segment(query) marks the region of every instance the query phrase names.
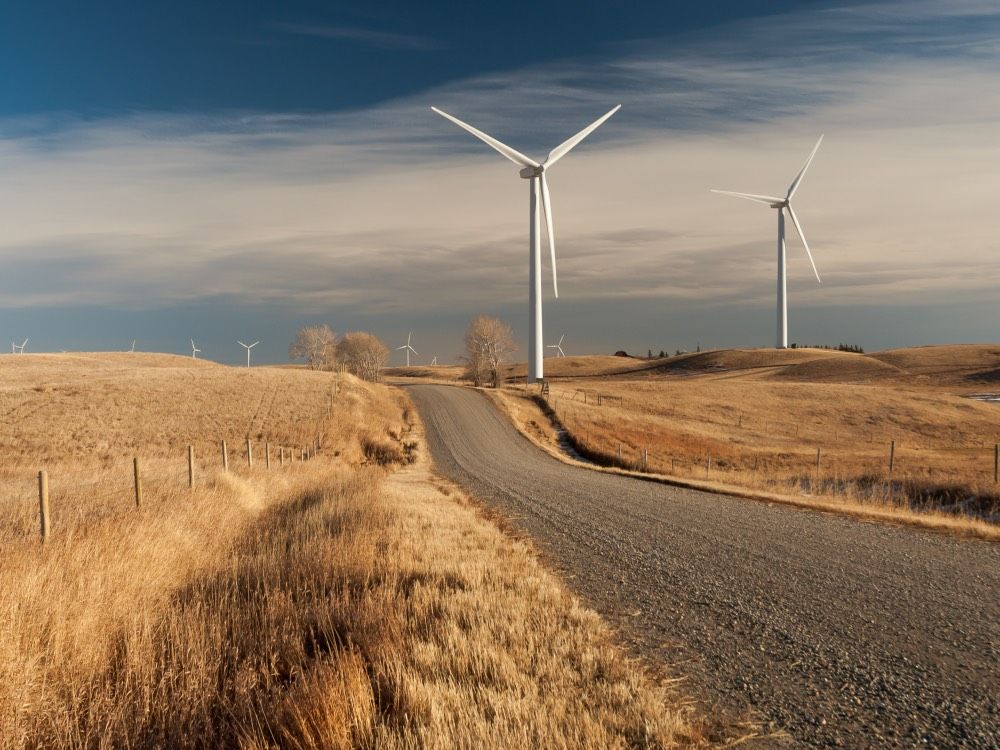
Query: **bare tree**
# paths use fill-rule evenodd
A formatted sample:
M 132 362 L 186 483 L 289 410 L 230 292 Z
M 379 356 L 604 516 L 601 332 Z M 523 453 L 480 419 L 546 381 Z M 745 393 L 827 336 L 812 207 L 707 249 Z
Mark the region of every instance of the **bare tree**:
M 382 370 L 389 357 L 389 350 L 381 340 L 373 334 L 362 332 L 352 332 L 345 335 L 338 346 L 338 360 L 344 363 L 351 373 L 365 380 L 376 382 L 381 380 Z
M 331 369 L 336 361 L 336 334 L 326 325 L 314 325 L 299 329 L 294 340 L 289 348 L 289 355 L 292 360 L 304 359 L 310 368 L 314 370 L 323 369 Z
M 481 315 L 471 321 L 465 335 L 465 348 L 466 374 L 478 387 L 487 382 L 496 389 L 503 383 L 503 365 L 516 349 L 514 342 L 512 328 L 497 318 Z

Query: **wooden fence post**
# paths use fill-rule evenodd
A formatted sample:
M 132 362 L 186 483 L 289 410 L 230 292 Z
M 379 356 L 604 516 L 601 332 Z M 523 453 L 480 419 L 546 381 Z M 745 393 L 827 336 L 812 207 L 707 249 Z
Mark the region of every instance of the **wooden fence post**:
M 137 456 L 133 458 L 134 478 L 134 484 L 135 502 L 137 508 L 141 507 L 142 501 L 142 486 L 141 481 L 139 460 Z
M 225 471 L 228 471 L 228 457 L 227 444 L 224 439 L 222 442 L 222 449 L 223 467 Z
M 188 460 L 188 470 L 189 488 L 194 488 L 194 458 L 193 445 L 189 444 L 187 452 Z
M 284 458 L 285 454 L 284 451 L 284 447 L 279 445 L 278 447 L 279 455 L 279 466 L 284 466 Z
M 820 468 L 821 462 L 821 448 L 817 448 L 816 459 L 816 466 L 817 472 Z
M 648 453 L 646 448 L 644 448 L 643 451 L 643 469 L 644 471 L 648 469 Z
M 709 453 L 706 465 L 706 480 L 707 478 L 708 480 L 711 469 L 712 461 L 712 457 Z
M 268 441 L 265 441 L 265 468 L 270 469 L 271 462 L 270 457 L 270 445 Z
M 1000 481 L 1000 444 L 995 444 L 994 449 L 994 483 Z
M 250 438 L 246 438 L 246 446 L 247 460 L 248 468 L 252 469 L 253 465 L 252 450 L 252 443 Z
M 40 532 L 43 542 L 47 540 L 50 535 L 49 494 L 47 471 L 41 470 L 38 475 L 39 497 Z
M 895 440 L 893 440 L 890 445 L 889 468 L 889 474 L 893 473 L 894 469 Z

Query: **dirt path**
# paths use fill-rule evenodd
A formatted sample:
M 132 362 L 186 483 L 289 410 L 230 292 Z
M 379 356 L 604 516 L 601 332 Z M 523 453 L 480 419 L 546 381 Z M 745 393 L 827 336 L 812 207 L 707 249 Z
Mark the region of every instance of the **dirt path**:
M 482 395 L 466 388 L 416 384 L 408 388 L 425 422 L 428 443 L 438 470 L 501 511 L 533 537 L 550 561 L 564 572 L 572 587 L 620 629 L 640 654 L 691 677 L 693 691 L 730 710 L 753 710 L 791 735 L 790 745 L 827 747 L 999 747 L 1000 736 L 1000 546 L 661 485 L 567 466 L 531 445 Z

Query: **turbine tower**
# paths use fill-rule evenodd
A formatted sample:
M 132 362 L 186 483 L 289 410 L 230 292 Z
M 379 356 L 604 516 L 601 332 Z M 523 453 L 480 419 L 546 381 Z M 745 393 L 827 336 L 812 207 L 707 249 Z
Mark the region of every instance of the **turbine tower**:
M 784 349 L 788 347 L 787 322 L 787 293 L 785 222 L 784 212 L 787 210 L 812 266 L 817 282 L 822 283 L 799 221 L 791 205 L 791 200 L 798 188 L 801 181 L 817 152 L 823 140 L 822 134 L 803 166 L 790 185 L 784 198 L 729 191 L 713 190 L 711 192 L 737 197 L 768 205 L 778 211 L 778 240 L 777 244 L 778 256 L 777 283 L 777 348 Z
M 26 338 L 22 343 L 23 344 L 18 345 L 12 341 L 12 354 L 23 354 L 26 346 L 30 338 Z
M 563 350 L 561 345 L 564 339 L 564 334 L 560 338 L 558 343 L 554 345 L 547 345 L 546 349 L 547 348 L 552 348 L 557 350 L 556 357 L 565 357 L 565 354 Z
M 622 107 L 618 105 L 596 121 L 552 150 L 541 164 L 473 127 L 435 107 L 432 110 L 474 135 L 508 159 L 522 167 L 519 173 L 522 178 L 529 180 L 530 209 L 529 222 L 529 312 L 528 371 L 528 382 L 536 382 L 544 377 L 543 354 L 540 228 L 538 205 L 541 200 L 546 223 L 553 280 L 554 296 L 558 299 L 554 234 L 551 203 L 545 172 Z
M 259 344 L 260 342 L 256 340 L 253 344 L 247 345 L 241 341 L 237 341 L 238 344 L 243 347 L 247 349 L 247 368 L 250 368 L 251 352 L 252 348 Z
M 432 366 L 437 366 L 437 356 L 435 355 L 432 359 L 431 363 L 429 364 Z
M 196 359 L 196 355 L 202 351 L 196 347 L 195 342 L 191 338 L 192 358 Z
M 131 346 L 129 350 L 128 349 L 129 353 L 134 353 L 135 349 L 136 340 L 134 338 L 131 343 Z
M 396 350 L 405 350 L 406 354 L 406 366 L 409 367 L 410 365 L 410 352 L 413 352 L 413 354 L 418 354 L 415 349 L 413 349 L 410 343 L 412 332 L 408 333 L 407 343 L 404 345 L 396 348 Z

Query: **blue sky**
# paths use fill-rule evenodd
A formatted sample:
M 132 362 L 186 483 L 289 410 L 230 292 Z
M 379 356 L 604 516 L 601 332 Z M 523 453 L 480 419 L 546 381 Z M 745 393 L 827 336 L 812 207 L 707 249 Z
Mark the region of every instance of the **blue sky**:
M 735 19 L 773 13 L 807 3 L 758 0 L 699 3 L 630 2 L 621 4 L 564 0 L 543 3 L 395 2 L 289 2 L 253 3 L 233 1 L 51 2 L 5 3 L 0 34 L 1 115 L 61 112 L 103 117 L 138 110 L 197 112 L 329 112 L 364 107 L 477 74 L 502 71 L 561 59 L 613 55 L 615 45 L 694 31 Z
M 623 110 L 551 172 L 562 297 L 545 301 L 546 340 L 566 334 L 567 352 L 771 345 L 774 334 L 774 214 L 708 193 L 710 187 L 769 193 L 784 190 L 821 131 L 827 138 L 798 196 L 798 209 L 825 283 L 816 286 L 796 238 L 789 239 L 790 338 L 803 343 L 858 342 L 867 348 L 996 339 L 991 312 L 1000 306 L 994 202 L 1000 186 L 1000 42 L 1000 10 L 994 2 L 902 3 L 509 3 L 502 6 L 464 3 L 7 3 L 0 12 L 0 339 L 30 338 L 34 350 L 138 348 L 184 352 L 192 335 L 210 358 L 237 363 L 236 338 L 259 338 L 261 360 L 282 361 L 296 325 L 324 321 L 339 331 L 367 328 L 396 343 L 412 328 L 417 351 L 446 361 L 458 353 L 464 322 L 480 311 L 503 316 L 525 337 L 527 298 L 525 185 L 508 163 L 428 110 L 434 103 L 536 157 L 619 102 Z

